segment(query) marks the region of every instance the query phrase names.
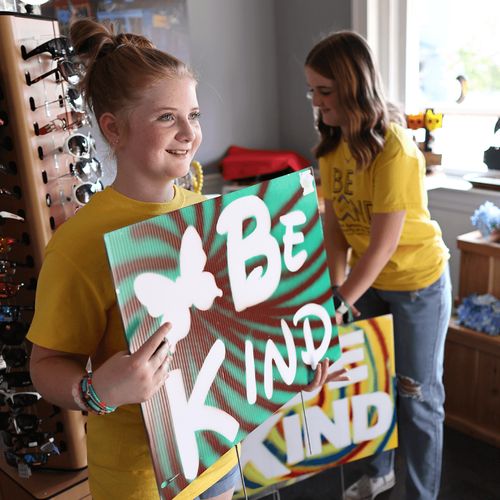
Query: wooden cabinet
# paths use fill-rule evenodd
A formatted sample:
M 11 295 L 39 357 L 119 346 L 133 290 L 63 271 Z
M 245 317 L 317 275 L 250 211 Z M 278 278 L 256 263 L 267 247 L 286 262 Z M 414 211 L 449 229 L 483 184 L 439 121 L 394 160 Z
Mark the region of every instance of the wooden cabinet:
M 492 336 L 463 327 L 452 320 L 449 327 L 445 350 L 444 382 L 446 391 L 445 411 L 447 424 L 461 431 L 500 447 L 500 336 Z M 483 294 L 488 292 L 500 298 L 500 244 L 486 241 L 476 231 L 462 235 L 457 238 L 457 245 L 461 252 L 460 269 L 460 280 L 458 294 L 459 301 L 471 293 Z
M 457 246 L 460 251 L 460 255 L 459 296 L 459 300 L 472 293 L 484 294 L 489 293 L 500 299 L 500 243 L 487 241 L 482 237 L 478 230 L 457 237 Z
M 452 321 L 448 331 L 445 353 L 444 380 L 446 391 L 445 411 L 447 424 L 461 431 L 500 447 L 500 336 L 495 337 L 463 327 Z

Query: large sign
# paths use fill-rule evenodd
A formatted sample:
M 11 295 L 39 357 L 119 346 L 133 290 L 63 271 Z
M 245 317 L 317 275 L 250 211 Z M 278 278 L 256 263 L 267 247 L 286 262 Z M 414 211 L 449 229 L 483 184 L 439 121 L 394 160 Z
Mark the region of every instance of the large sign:
M 244 440 L 242 447 L 242 464 L 247 494 L 252 494 L 287 485 L 331 467 L 354 461 L 397 446 L 397 434 L 395 400 L 395 372 L 392 315 L 387 315 L 339 327 L 339 336 L 342 355 L 331 369 L 345 367 L 350 378 L 348 382 L 332 382 L 314 393 L 303 393 L 304 406 L 299 395 L 292 399 Z
M 169 378 L 156 396 L 142 405 L 158 485 L 163 498 L 171 498 L 290 399 L 311 379 L 318 361 L 325 357 L 335 361 L 340 355 L 337 331 L 333 324 L 334 311 L 314 179 L 310 168 L 108 233 L 105 240 L 129 348 L 133 353 L 165 322 L 173 323 L 168 339 L 177 345 Z

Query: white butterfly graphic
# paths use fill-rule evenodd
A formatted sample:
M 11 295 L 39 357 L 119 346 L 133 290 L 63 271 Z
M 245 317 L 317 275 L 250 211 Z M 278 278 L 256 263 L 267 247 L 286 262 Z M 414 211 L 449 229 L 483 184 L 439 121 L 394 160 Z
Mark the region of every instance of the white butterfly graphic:
M 174 345 L 189 334 L 191 323 L 190 309 L 192 305 L 201 310 L 207 310 L 211 308 L 215 298 L 223 295 L 222 290 L 218 288 L 213 274 L 203 270 L 207 261 L 207 257 L 203 249 L 201 239 L 197 231 L 193 226 L 189 226 L 183 234 L 180 250 L 180 276 L 174 281 L 160 274 L 149 272 L 140 274 L 134 281 L 134 291 L 139 301 L 146 307 L 151 317 L 161 317 L 161 325 L 170 321 L 172 328 L 168 334 L 169 342 Z

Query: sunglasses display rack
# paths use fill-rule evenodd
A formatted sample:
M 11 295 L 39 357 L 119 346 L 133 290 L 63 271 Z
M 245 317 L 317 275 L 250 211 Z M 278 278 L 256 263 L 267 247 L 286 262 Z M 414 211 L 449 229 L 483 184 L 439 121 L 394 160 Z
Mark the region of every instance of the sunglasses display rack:
M 37 53 L 36 48 L 59 36 L 57 20 L 9 12 L 0 12 L 0 498 L 88 498 L 85 425 L 86 417 L 82 412 L 63 410 L 52 405 L 40 397 L 32 385 L 29 372 L 29 343 L 24 340 L 33 311 L 36 285 L 45 247 L 57 227 L 74 214 L 81 204 L 75 196 L 85 199 L 99 175 L 100 164 L 96 159 L 88 166 L 89 159 L 75 154 L 74 147 L 91 147 L 91 138 L 77 133 L 70 124 L 85 120 L 75 109 L 76 92 L 62 76 L 70 79 L 71 68 L 63 68 L 68 61 L 59 53 L 43 52 Z M 90 175 L 91 182 L 86 182 L 84 175 Z M 78 162 L 81 171 L 76 173 Z

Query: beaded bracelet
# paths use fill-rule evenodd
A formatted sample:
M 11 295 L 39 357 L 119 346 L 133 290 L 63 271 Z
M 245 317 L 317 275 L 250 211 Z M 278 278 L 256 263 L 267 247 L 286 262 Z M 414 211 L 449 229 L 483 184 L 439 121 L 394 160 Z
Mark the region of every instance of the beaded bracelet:
M 100 415 L 112 413 L 116 410 L 116 406 L 109 406 L 99 398 L 92 384 L 92 372 L 88 372 L 88 373 L 84 375 L 80 383 L 80 387 L 83 400 L 86 406 L 94 413 Z

